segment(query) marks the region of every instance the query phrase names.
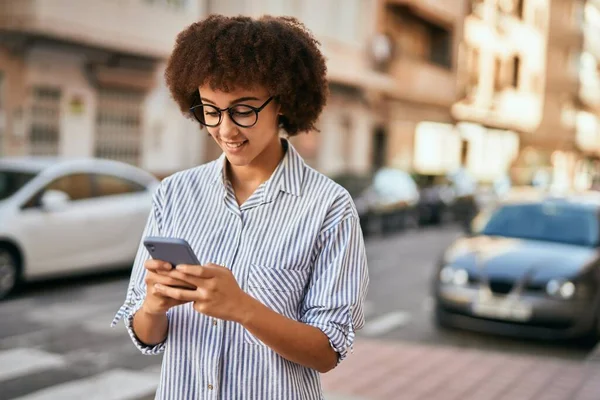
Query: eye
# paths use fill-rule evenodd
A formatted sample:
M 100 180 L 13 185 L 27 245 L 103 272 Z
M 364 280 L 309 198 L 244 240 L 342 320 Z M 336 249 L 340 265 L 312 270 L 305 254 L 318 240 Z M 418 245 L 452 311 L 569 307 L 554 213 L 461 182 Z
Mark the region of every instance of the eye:
M 235 116 L 244 117 L 249 116 L 254 112 L 252 111 L 243 111 L 233 110 L 232 113 Z

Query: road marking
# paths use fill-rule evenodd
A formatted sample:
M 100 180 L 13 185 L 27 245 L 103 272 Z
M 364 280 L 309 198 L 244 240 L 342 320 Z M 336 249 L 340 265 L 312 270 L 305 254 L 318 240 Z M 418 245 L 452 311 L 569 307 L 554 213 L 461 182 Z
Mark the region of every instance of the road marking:
M 62 367 L 66 365 L 64 359 L 60 356 L 35 349 L 17 348 L 19 349 L 12 349 L 0 352 L 0 381 L 14 378 L 42 370 Z
M 391 331 L 398 327 L 406 325 L 411 319 L 411 314 L 404 311 L 398 311 L 385 314 L 377 318 L 366 323 L 362 330 L 360 331 L 363 335 L 370 336 L 378 336 Z
M 97 304 L 79 303 L 74 302 L 72 303 L 64 303 L 54 304 L 48 307 L 41 309 L 33 309 L 26 313 L 26 318 L 30 321 L 38 323 L 57 325 L 61 326 L 67 323 L 75 321 L 79 322 L 87 319 L 91 315 L 97 315 L 101 313 L 112 313 L 113 317 L 119 307 L 112 304 L 101 303 Z
M 156 374 L 130 371 L 120 369 L 116 369 L 89 378 L 72 381 L 40 390 L 14 400 L 52 400 L 56 399 L 67 400 L 78 400 L 82 399 L 91 400 L 123 400 L 137 398 L 153 394 L 157 387 L 159 378 Z

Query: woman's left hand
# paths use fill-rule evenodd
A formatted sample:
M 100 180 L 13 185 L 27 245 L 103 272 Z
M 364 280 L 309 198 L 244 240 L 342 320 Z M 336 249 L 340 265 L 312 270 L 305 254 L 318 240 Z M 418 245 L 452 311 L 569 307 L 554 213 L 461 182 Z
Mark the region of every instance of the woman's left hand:
M 182 289 L 157 284 L 156 289 L 164 295 L 180 301 L 194 302 L 193 306 L 196 311 L 205 315 L 219 319 L 239 322 L 243 321 L 251 298 L 239 286 L 235 278 L 229 269 L 213 264 L 205 265 L 178 265 L 168 274 L 173 278 L 186 282 L 195 286 L 196 290 Z

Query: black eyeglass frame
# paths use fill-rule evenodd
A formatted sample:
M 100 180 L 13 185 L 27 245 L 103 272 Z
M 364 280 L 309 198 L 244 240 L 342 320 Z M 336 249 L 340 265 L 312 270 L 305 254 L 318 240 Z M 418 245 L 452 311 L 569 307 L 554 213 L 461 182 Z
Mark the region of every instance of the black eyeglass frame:
M 223 117 L 223 112 L 227 112 L 232 122 L 238 126 L 244 128 L 249 128 L 254 126 L 258 122 L 259 114 L 274 98 L 274 96 L 270 96 L 260 107 L 256 107 L 241 103 L 232 105 L 226 108 L 221 109 L 211 104 L 203 104 L 201 103 L 190 107 L 189 111 L 200 124 L 204 126 L 213 128 L 218 126 L 222 123 Z M 237 122 L 232 115 L 232 109 L 239 106 L 243 106 L 248 108 L 255 113 L 255 120 L 253 124 L 249 125 L 243 125 Z M 207 124 L 204 120 L 200 118 L 195 114 L 194 110 L 201 108 L 207 106 L 208 106 L 219 112 L 219 118 L 217 124 Z

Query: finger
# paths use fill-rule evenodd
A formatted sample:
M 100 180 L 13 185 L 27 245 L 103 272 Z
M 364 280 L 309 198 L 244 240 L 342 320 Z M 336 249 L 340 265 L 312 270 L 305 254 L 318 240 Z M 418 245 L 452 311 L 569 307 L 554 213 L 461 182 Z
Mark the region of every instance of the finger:
M 180 301 L 195 301 L 198 297 L 195 291 L 190 290 L 173 288 L 172 287 L 161 285 L 163 284 L 156 283 L 154 286 L 157 291 L 161 294 L 167 297 Z
M 153 259 L 149 259 L 144 262 L 144 267 L 149 270 L 158 272 L 159 271 L 168 271 L 172 269 L 172 267 L 170 263 L 160 260 Z
M 184 272 L 177 270 L 179 269 L 173 269 L 175 270 L 169 272 L 168 276 L 179 281 L 182 281 L 189 285 L 193 285 L 195 287 L 202 285 L 205 278 L 201 278 L 194 275 L 184 273 Z
M 155 280 L 154 278 L 154 283 L 159 283 L 166 286 L 178 287 L 190 289 L 196 289 L 196 285 L 192 282 L 188 282 L 184 280 L 178 279 L 170 275 L 156 275 Z
M 187 275 L 205 279 L 210 278 L 217 276 L 218 272 L 215 271 L 215 269 L 209 266 L 189 265 L 182 264 L 176 266 L 175 270 Z

